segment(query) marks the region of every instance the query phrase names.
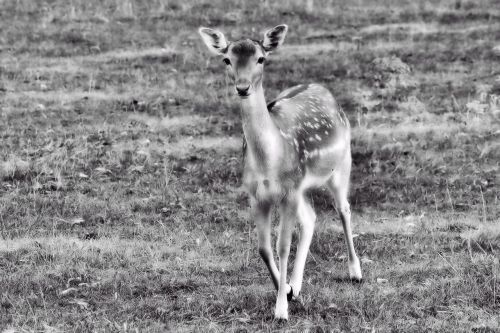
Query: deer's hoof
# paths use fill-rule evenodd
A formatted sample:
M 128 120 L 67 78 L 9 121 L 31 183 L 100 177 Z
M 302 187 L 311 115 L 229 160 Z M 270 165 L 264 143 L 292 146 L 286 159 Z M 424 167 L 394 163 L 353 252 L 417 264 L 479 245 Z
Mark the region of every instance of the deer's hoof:
M 356 256 L 356 258 L 348 263 L 349 267 L 349 271 L 350 279 L 357 282 L 361 282 L 362 280 L 362 275 L 361 271 L 360 262 L 358 258 Z
M 276 305 L 275 312 L 275 319 L 278 320 L 288 320 L 288 305 L 286 300 L 284 299 L 280 303 L 279 299 Z
M 300 292 L 298 291 L 296 292 L 294 291 L 292 286 L 290 284 L 290 290 L 287 294 L 287 300 L 290 301 L 297 301 L 299 297 Z

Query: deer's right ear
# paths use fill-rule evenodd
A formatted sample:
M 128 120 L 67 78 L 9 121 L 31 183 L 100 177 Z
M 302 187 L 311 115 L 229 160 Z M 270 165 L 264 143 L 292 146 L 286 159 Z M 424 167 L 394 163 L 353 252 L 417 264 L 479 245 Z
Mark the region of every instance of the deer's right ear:
M 227 41 L 223 33 L 217 30 L 214 30 L 209 28 L 201 27 L 198 31 L 202 38 L 204 42 L 211 52 L 217 55 L 225 54 L 227 47 Z

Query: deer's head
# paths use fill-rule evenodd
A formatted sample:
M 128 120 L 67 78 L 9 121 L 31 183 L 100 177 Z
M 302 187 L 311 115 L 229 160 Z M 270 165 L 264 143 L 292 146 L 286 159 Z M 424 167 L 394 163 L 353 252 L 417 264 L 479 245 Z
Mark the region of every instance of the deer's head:
M 233 42 L 227 41 L 223 33 L 217 30 L 201 27 L 199 32 L 204 42 L 210 51 L 222 58 L 227 68 L 228 72 L 234 83 L 236 91 L 241 98 L 246 98 L 252 94 L 262 84 L 263 70 L 263 65 L 268 54 L 278 48 L 283 42 L 288 29 L 287 25 L 282 24 L 275 27 L 265 32 L 263 40 L 241 39 Z

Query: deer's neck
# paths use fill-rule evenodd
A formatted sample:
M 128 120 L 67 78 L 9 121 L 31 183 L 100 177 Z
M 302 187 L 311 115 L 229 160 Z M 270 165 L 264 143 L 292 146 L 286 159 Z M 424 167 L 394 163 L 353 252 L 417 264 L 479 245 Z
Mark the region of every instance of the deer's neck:
M 268 171 L 276 165 L 282 153 L 281 142 L 282 139 L 280 135 L 279 130 L 273 121 L 268 111 L 262 86 L 261 85 L 247 98 L 241 100 L 242 112 L 242 124 L 245 137 L 247 144 L 248 153 L 252 155 L 257 167 L 262 171 Z

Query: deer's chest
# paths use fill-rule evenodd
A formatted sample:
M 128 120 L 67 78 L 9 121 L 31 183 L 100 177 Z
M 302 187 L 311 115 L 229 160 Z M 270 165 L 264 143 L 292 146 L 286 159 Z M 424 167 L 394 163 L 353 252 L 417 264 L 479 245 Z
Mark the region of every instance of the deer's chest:
M 259 202 L 274 202 L 279 199 L 282 192 L 282 187 L 279 180 L 277 172 L 277 161 L 274 161 L 262 158 L 263 156 L 254 154 L 247 152 L 245 160 L 243 180 L 243 184 L 247 192 Z
M 243 184 L 249 194 L 257 200 L 261 202 L 277 202 L 281 199 L 296 186 L 300 170 L 294 161 L 287 152 L 287 146 L 273 149 L 274 153 L 273 158 L 263 159 L 257 154 L 253 154 L 249 150 L 245 155 L 245 161 L 243 179 Z M 282 158 L 287 155 L 290 158 Z

